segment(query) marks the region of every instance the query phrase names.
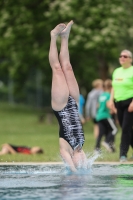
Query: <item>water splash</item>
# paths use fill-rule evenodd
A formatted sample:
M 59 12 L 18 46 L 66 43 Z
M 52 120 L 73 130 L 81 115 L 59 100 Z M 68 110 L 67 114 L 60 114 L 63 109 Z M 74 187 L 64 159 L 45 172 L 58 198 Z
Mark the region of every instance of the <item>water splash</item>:
M 96 159 L 98 159 L 98 158 L 103 156 L 102 151 L 100 152 L 95 151 L 93 152 L 88 155 L 87 156 L 88 164 L 87 164 L 89 168 L 90 166 L 90 169 L 93 165 Z
M 78 165 L 76 168 L 77 168 L 77 171 L 76 172 L 72 172 L 70 168 L 71 167 L 66 164 L 68 163 L 64 163 L 64 171 L 66 175 L 76 174 L 79 175 L 91 174 L 93 172 L 93 168 L 92 168 L 94 163 L 97 158 L 102 157 L 102 153 L 93 152 L 91 153 L 86 154 L 87 159 L 83 161 L 81 160 L 79 160 Z
M 13 166 L 10 165 L 6 166 L 1 166 L 0 168 L 0 172 L 2 172 L 2 174 L 6 174 L 19 175 L 19 174 L 24 175 L 35 175 L 39 174 L 46 175 L 44 174 L 50 175 L 54 174 L 59 175 L 68 174 L 72 174 L 72 173 L 69 167 L 65 162 L 63 166 L 61 163 L 57 169 L 57 166 L 55 171 L 55 165 L 43 165 L 38 166 L 32 165 L 27 168 L 27 166 L 21 165 L 17 165 L 17 164 Z M 87 156 L 86 162 L 83 162 L 85 163 L 79 161 L 77 168 L 77 174 L 80 175 L 87 174 L 91 174 L 93 171 L 93 165 L 95 161 L 98 157 L 101 157 L 101 154 L 98 154 L 94 152 L 92 153 L 86 153 L 86 158 Z

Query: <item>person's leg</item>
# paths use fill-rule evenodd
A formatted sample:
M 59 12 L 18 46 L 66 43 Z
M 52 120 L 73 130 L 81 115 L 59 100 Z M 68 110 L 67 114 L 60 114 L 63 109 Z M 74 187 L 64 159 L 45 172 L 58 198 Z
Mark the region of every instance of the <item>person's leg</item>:
M 114 140 L 114 136 L 117 132 L 117 128 L 112 118 L 108 118 L 106 121 L 107 131 L 106 141 L 109 145 L 110 143 L 110 146 L 113 145 Z
M 108 150 L 111 152 L 114 152 L 115 150 L 114 143 L 114 139 L 115 135 L 117 132 L 117 128 L 112 118 L 108 118 L 105 122 L 106 124 L 107 130 L 106 134 L 107 133 L 105 141 L 106 142 L 108 146 Z
M 98 123 L 99 127 L 99 133 L 96 144 L 96 150 L 99 150 L 100 149 L 102 137 L 105 136 L 105 141 L 102 141 L 102 146 L 104 146 L 105 147 L 107 151 L 111 152 L 112 151 L 109 145 L 106 140 L 107 140 L 108 128 L 108 126 L 107 119 L 102 119 L 104 120 L 100 120 Z
M 49 54 L 49 60 L 52 70 L 52 88 L 51 92 L 52 100 L 52 108 L 57 111 L 62 110 L 65 106 L 66 105 L 68 100 L 69 92 L 65 77 L 60 64 L 58 56 L 58 52 L 56 44 L 57 38 L 66 26 L 64 25 L 66 24 L 58 24 L 51 32 L 51 38 Z
M 123 121 L 124 111 L 122 107 L 120 102 L 116 102 L 118 103 L 115 103 L 115 105 L 117 109 L 117 115 L 119 124 L 121 127 L 122 128 Z
M 96 142 L 96 144 L 95 149 L 98 150 L 100 149 L 100 145 L 103 135 L 105 135 L 106 129 L 104 125 L 103 120 L 102 120 L 98 122 L 99 132 Z
M 5 145 L 2 145 L 2 148 L 0 152 L 0 155 L 8 154 L 9 152 L 8 148 L 6 147 L 6 143 Z
M 66 141 L 62 138 L 60 138 L 59 141 L 60 149 L 60 153 L 63 160 L 73 172 L 76 172 L 77 171 L 76 166 L 73 161 L 73 150 L 69 144 L 66 142 L 68 141 Z
M 108 118 L 107 121 L 108 126 L 108 130 L 111 130 L 112 135 L 116 135 L 117 131 L 117 128 L 115 124 L 113 119 L 112 118 Z
M 113 136 L 111 131 L 109 131 L 107 135 L 106 142 L 109 144 L 110 148 L 114 147 L 114 138 L 115 140 L 114 136 L 114 134 Z
M 2 150 L 0 151 L 0 155 L 2 155 L 10 153 L 12 154 L 16 154 L 16 151 L 8 144 L 3 144 L 2 146 Z
M 77 150 L 77 148 L 74 152 L 73 156 L 72 160 L 73 158 L 73 162 L 76 168 L 78 168 L 87 169 L 88 165 L 87 158 L 83 150 L 81 149 L 82 150 Z
M 85 119 L 82 114 L 79 113 L 80 120 L 83 126 L 84 123 L 85 125 Z
M 130 144 L 133 150 L 133 126 L 132 126 L 131 139 L 131 143 Z
M 127 158 L 127 154 L 129 147 L 129 146 L 131 143 L 132 126 L 133 122 L 133 112 L 128 112 L 128 110 L 127 110 L 128 108 L 125 108 L 124 113 L 123 121 L 122 126 L 122 133 L 121 137 L 120 152 L 120 157 L 122 156 L 126 156 Z
M 97 139 L 98 137 L 99 131 L 99 127 L 97 123 L 94 123 L 93 130 L 94 134 L 94 138 Z
M 79 99 L 79 88 L 75 77 L 74 74 L 70 61 L 69 55 L 68 44 L 69 35 L 73 21 L 70 21 L 67 25 L 65 29 L 61 32 L 61 44 L 60 55 L 59 57 L 62 69 L 64 73 L 69 90 L 69 93 L 76 101 L 78 105 Z

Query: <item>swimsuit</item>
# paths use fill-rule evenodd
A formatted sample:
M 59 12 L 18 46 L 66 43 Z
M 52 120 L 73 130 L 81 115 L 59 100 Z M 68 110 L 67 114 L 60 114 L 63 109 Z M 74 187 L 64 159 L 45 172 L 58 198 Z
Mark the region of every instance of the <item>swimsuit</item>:
M 10 145 L 17 153 L 30 154 L 31 154 L 31 148 L 24 146 L 15 146 L 10 144 Z
M 82 147 L 84 143 L 85 140 L 83 131 L 79 116 L 77 103 L 76 103 L 75 99 L 71 96 L 69 96 L 67 104 L 61 111 L 54 111 L 54 113 L 58 120 L 60 126 L 59 137 L 62 138 L 68 142 L 73 149 L 74 149 L 78 146 Z

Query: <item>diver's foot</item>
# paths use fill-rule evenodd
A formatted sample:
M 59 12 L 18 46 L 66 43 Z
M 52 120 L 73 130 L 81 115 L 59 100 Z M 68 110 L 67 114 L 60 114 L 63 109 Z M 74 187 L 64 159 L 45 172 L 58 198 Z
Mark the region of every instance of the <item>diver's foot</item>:
M 60 33 L 61 37 L 67 37 L 68 39 L 70 31 L 73 24 L 73 20 L 71 20 L 67 25 L 65 29 Z
M 51 37 L 57 37 L 66 27 L 66 25 L 62 23 L 60 24 L 58 24 L 51 32 Z

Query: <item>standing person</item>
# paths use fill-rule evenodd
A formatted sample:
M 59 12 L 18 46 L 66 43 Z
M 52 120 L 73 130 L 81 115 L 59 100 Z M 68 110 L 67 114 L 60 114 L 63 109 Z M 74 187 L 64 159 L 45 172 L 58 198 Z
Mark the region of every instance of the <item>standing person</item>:
M 113 87 L 111 93 L 110 104 L 110 108 L 112 108 L 116 106 L 118 120 L 122 130 L 120 148 L 120 162 L 128 161 L 127 160 L 127 154 L 129 149 L 130 143 L 133 148 L 133 134 L 132 130 L 133 122 L 133 74 L 132 57 L 132 53 L 128 50 L 124 50 L 120 53 L 119 60 L 121 66 L 119 68 L 115 69 L 112 76 L 113 82 L 112 81 Z M 115 105 L 114 103 L 115 100 Z
M 99 131 L 98 137 L 96 143 L 95 150 L 99 151 L 100 149 L 100 145 L 102 137 L 105 136 L 105 141 L 101 144 L 110 152 L 114 152 L 114 137 L 117 131 L 116 125 L 111 117 L 111 113 L 115 112 L 115 110 L 111 110 L 108 107 L 108 102 L 110 98 L 110 94 L 112 86 L 112 81 L 109 79 L 107 79 L 104 83 L 104 91 L 99 97 L 99 102 L 98 100 L 99 106 L 96 115 L 96 119 L 98 123 Z
M 71 21 L 66 25 L 62 23 L 56 26 L 51 32 L 51 38 L 49 56 L 49 60 L 52 70 L 53 75 L 52 78 L 52 88 L 51 92 L 52 98 L 52 107 L 57 118 L 59 123 L 60 128 L 59 135 L 59 139 L 60 153 L 65 163 L 67 164 L 71 171 L 76 172 L 80 164 L 83 167 L 85 167 L 87 160 L 84 152 L 82 149 L 85 140 L 83 131 L 81 123 L 79 117 L 78 109 L 79 95 L 79 89 L 72 67 L 70 63 L 69 55 L 68 44 L 69 35 L 73 21 Z M 56 42 L 59 35 L 61 39 L 61 45 L 59 57 L 58 58 L 58 54 Z
M 82 124 L 86 123 L 85 122 L 84 113 L 84 108 L 85 100 L 82 94 L 80 94 L 79 97 L 79 116 Z
M 100 95 L 103 91 L 103 80 L 99 79 L 97 79 L 93 81 L 92 84 L 93 89 L 88 93 L 85 107 L 86 115 L 86 120 L 88 120 L 92 119 L 92 120 L 94 124 L 94 137 L 96 138 L 98 137 L 98 133 L 99 133 L 98 127 L 96 119 L 95 119 L 98 106 L 98 99 Z

